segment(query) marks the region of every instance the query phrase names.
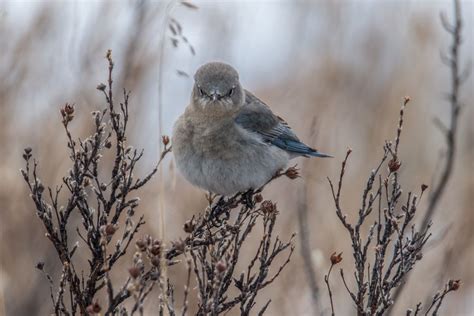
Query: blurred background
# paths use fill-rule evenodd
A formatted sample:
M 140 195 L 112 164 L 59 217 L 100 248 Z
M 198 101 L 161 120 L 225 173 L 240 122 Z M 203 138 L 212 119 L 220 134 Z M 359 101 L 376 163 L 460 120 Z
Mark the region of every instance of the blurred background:
M 266 188 L 264 197 L 277 202 L 280 213 L 278 230 L 282 238 L 298 231 L 297 208 L 304 190 L 308 210 L 312 256 L 324 309 L 330 306 L 323 279 L 330 264 L 328 257 L 334 251 L 343 251 L 343 268 L 350 269 L 353 263 L 348 235 L 336 217 L 326 177 L 336 178 L 347 147 L 353 148 L 347 175 L 343 202 L 350 218 L 355 217 L 366 178 L 381 157 L 384 140 L 393 138 L 403 97 L 408 94 L 412 99 L 408 106 L 401 144 L 401 179 L 404 189 L 419 192 L 421 183 L 432 184 L 436 178 L 445 146 L 443 136 L 433 122 L 435 116 L 446 122 L 449 116 L 449 105 L 443 98 L 450 87 L 449 69 L 440 61 L 440 51 L 446 51 L 451 40 L 440 24 L 439 15 L 442 11 L 452 16 L 452 1 L 194 1 L 198 9 L 162 1 L 1 1 L 0 6 L 0 170 L 0 315 L 46 315 L 50 313 L 49 288 L 45 278 L 33 267 L 41 259 L 55 278 L 60 265 L 38 219 L 19 170 L 23 166 L 22 149 L 30 145 L 40 164 L 40 174 L 45 184 L 57 185 L 70 166 L 65 148 L 66 140 L 60 120 L 59 107 L 67 102 L 76 104 L 76 116 L 70 127 L 76 136 L 86 137 L 90 131 L 90 112 L 104 107 L 104 100 L 95 87 L 107 77 L 105 51 L 112 48 L 115 64 L 116 96 L 122 87 L 131 90 L 129 143 L 146 151 L 137 173 L 143 174 L 153 167 L 158 158 L 158 115 L 160 106 L 163 113 L 163 132 L 169 135 L 174 121 L 187 104 L 193 82 L 192 75 L 199 65 L 212 60 L 226 61 L 239 70 L 242 83 L 288 122 L 306 143 L 335 156 L 333 160 L 297 160 L 303 177 L 297 180 L 279 179 Z M 443 315 L 471 315 L 474 308 L 474 215 L 472 205 L 474 190 L 474 141 L 473 76 L 462 87 L 460 97 L 465 106 L 459 121 L 459 143 L 453 176 L 433 220 L 433 241 L 412 273 L 404 292 L 396 307 L 396 315 L 433 295 L 449 278 L 462 279 L 462 289 L 448 297 L 441 310 Z M 168 241 L 184 236 L 181 224 L 206 206 L 205 193 L 187 183 L 176 171 L 170 154 L 165 163 L 165 192 L 159 192 L 156 178 L 141 191 L 142 202 L 139 211 L 145 214 L 147 223 L 140 236 L 147 232 L 158 236 L 157 198 L 164 198 Z M 261 305 L 272 297 L 268 315 L 311 315 L 311 298 L 297 240 L 297 249 L 291 263 L 274 284 L 265 290 L 257 303 Z M 461 58 L 463 66 L 473 59 L 474 2 L 462 1 L 464 25 Z M 334 274 L 331 282 L 339 315 L 351 315 L 354 310 L 338 274 Z M 167 27 L 172 18 L 180 24 L 184 38 Z M 178 285 L 183 284 L 179 270 L 170 270 Z M 131 261 L 131 253 L 123 260 L 124 270 Z M 420 205 L 420 219 L 427 204 L 425 198 Z

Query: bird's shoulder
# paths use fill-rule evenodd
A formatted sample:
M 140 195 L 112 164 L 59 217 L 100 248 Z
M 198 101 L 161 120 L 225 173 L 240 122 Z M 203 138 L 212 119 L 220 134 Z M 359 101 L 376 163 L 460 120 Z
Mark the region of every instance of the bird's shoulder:
M 273 113 L 270 107 L 249 91 L 245 90 L 246 95 L 245 99 L 245 103 L 235 119 L 235 122 L 244 128 L 264 135 L 268 137 L 285 136 L 296 140 L 298 139 L 284 119 Z
M 272 128 L 279 123 L 280 119 L 272 112 L 269 106 L 262 101 L 249 91 L 245 90 L 245 101 L 244 105 L 241 109 L 236 117 L 235 121 L 241 125 L 245 128 L 254 129 L 260 128 L 261 129 L 265 129 Z

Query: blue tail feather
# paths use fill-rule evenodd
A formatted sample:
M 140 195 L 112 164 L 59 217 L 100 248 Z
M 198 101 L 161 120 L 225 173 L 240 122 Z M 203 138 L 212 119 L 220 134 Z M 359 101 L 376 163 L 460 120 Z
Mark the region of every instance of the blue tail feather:
M 330 157 L 332 158 L 333 156 L 323 153 L 320 152 L 308 146 L 301 142 L 288 139 L 285 139 L 277 138 L 272 141 L 272 144 L 291 153 L 300 154 L 305 156 L 322 157 Z

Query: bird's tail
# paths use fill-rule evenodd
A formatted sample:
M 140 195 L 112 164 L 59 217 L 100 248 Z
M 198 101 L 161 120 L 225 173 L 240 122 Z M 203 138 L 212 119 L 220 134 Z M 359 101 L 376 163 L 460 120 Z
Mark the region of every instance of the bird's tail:
M 317 150 L 310 147 L 303 143 L 298 140 L 284 139 L 277 139 L 273 141 L 273 144 L 285 150 L 291 154 L 293 154 L 293 157 L 299 156 L 303 156 L 308 157 L 308 156 L 328 158 L 334 158 L 331 155 L 320 152 Z
M 311 150 L 308 154 L 309 156 L 325 158 L 334 158 L 333 156 L 325 153 L 323 153 L 311 148 Z

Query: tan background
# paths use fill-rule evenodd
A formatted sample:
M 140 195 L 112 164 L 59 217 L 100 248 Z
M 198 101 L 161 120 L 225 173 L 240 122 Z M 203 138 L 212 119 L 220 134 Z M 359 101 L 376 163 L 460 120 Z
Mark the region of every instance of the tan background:
M 176 75 L 176 69 L 192 74 L 200 64 L 214 59 L 228 61 L 240 71 L 242 82 L 281 115 L 307 143 L 336 156 L 333 160 L 296 160 L 302 169 L 302 180 L 280 179 L 269 186 L 263 195 L 277 202 L 281 214 L 278 230 L 283 237 L 297 230 L 296 207 L 300 194 L 306 184 L 310 212 L 311 244 L 318 281 L 323 288 L 323 275 L 328 269 L 328 256 L 334 251 L 344 251 L 343 266 L 348 272 L 352 264 L 348 237 L 336 218 L 326 177 L 337 178 L 341 159 L 349 145 L 354 151 L 349 165 L 343 201 L 350 217 L 357 212 L 360 193 L 366 177 L 381 155 L 383 141 L 394 136 L 399 107 L 403 96 L 410 95 L 401 147 L 401 181 L 405 189 L 418 191 L 421 183 L 432 184 L 444 146 L 441 134 L 433 123 L 434 116 L 447 121 L 448 105 L 442 98 L 449 88 L 449 71 L 440 61 L 439 52 L 446 49 L 450 39 L 439 23 L 439 11 L 451 12 L 450 1 L 379 1 L 375 2 L 347 1 L 243 1 L 197 2 L 198 11 L 178 6 L 170 14 L 183 25 L 183 31 L 197 53 L 194 57 L 183 43 L 174 49 L 169 39 L 171 32 L 163 28 L 164 2 L 145 2 L 140 5 L 130 1 L 36 2 L 2 2 L 0 5 L 0 226 L 0 315 L 45 315 L 49 313 L 49 288 L 43 277 L 33 266 L 39 260 L 45 260 L 47 269 L 57 276 L 58 261 L 44 234 L 20 174 L 22 149 L 29 145 L 40 162 L 40 174 L 46 184 L 57 184 L 69 167 L 58 109 L 65 102 L 76 103 L 76 117 L 71 126 L 75 134 L 85 136 L 90 130 L 89 113 L 105 105 L 95 86 L 106 79 L 105 50 L 112 48 L 116 65 L 116 87 L 132 90 L 129 143 L 146 149 L 139 173 L 150 170 L 157 158 L 158 73 L 162 70 L 164 129 L 168 135 L 174 120 L 186 104 L 193 79 Z M 398 305 L 400 312 L 433 294 L 443 281 L 452 278 L 462 278 L 462 290 L 448 297 L 442 310 L 444 315 L 468 315 L 474 308 L 474 246 L 472 197 L 474 193 L 474 140 L 473 77 L 462 87 L 461 100 L 466 105 L 459 122 L 459 143 L 453 176 L 434 218 L 433 240 L 421 263 L 417 265 Z M 157 198 L 165 198 L 167 239 L 183 236 L 182 223 L 205 206 L 204 194 L 175 173 L 171 159 L 166 158 L 166 191 L 158 194 L 156 178 L 141 193 L 142 203 L 138 211 L 145 213 L 148 224 L 144 231 L 157 235 Z M 273 297 L 269 315 L 309 315 L 312 307 L 298 247 L 291 264 L 273 286 L 265 290 L 258 303 L 263 304 L 265 297 Z M 463 64 L 473 57 L 473 2 L 464 0 L 465 40 L 461 53 Z M 337 311 L 343 316 L 353 310 L 339 277 L 335 274 L 332 281 Z M 181 271 L 171 269 L 171 275 L 182 285 Z M 327 294 L 323 289 L 322 305 L 329 307 Z M 160 41 L 165 38 L 164 54 L 160 60 Z M 426 206 L 426 199 L 420 203 L 420 213 Z M 125 272 L 130 256 L 123 263 Z

